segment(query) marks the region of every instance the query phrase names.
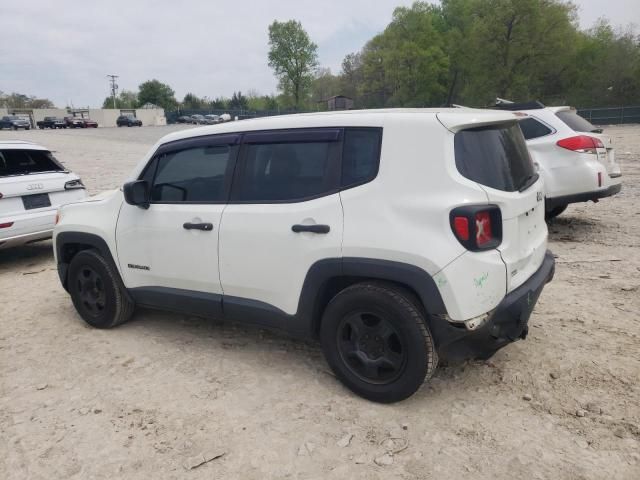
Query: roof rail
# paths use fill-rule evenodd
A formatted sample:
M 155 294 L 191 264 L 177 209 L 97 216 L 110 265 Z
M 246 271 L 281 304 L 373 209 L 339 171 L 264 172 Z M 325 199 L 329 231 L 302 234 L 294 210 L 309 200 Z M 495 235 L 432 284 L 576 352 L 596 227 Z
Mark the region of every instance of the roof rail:
M 522 110 L 528 110 L 541 109 L 545 108 L 545 105 L 539 101 L 532 101 L 517 103 L 507 100 L 496 97 L 495 108 L 503 110 L 513 111 Z

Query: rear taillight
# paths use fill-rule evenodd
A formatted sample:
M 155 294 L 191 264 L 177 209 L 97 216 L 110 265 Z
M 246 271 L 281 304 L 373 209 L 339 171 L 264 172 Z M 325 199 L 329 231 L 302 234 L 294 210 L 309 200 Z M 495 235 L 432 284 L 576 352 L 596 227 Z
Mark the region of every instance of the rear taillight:
M 71 180 L 66 182 L 64 186 L 65 190 L 76 189 L 84 189 L 85 187 L 81 179 L 77 179 L 75 180 Z
M 492 205 L 479 205 L 475 206 L 465 206 L 456 208 L 450 212 L 450 223 L 454 234 L 460 243 L 469 250 L 474 251 L 485 250 L 495 248 L 501 243 L 502 237 L 502 219 L 499 207 Z
M 581 135 L 558 140 L 557 145 L 563 148 L 580 153 L 588 153 L 597 154 L 597 148 L 604 148 L 604 145 L 600 139 L 585 135 Z

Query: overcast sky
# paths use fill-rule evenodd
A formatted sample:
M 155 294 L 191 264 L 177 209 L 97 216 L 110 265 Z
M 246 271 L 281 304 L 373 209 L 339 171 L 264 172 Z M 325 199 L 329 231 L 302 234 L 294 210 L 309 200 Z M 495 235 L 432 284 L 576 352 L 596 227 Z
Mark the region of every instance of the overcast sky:
M 188 90 L 200 96 L 230 96 L 235 89 L 245 92 L 251 89 L 263 94 L 276 92 L 276 82 L 267 64 L 267 28 L 273 20 L 299 19 L 319 48 L 320 63 L 338 73 L 344 54 L 359 50 L 365 42 L 387 25 L 396 6 L 412 4 L 412 0 L 158 0 L 28 0 L 16 1 L 0 0 L 0 91 L 24 93 L 49 98 L 62 107 L 72 102 L 74 106 L 100 106 L 109 92 L 106 74 L 119 74 L 119 88 L 135 90 L 142 81 L 156 78 L 171 85 L 180 100 Z M 640 24 L 640 0 L 578 0 L 581 27 L 587 28 L 601 16 L 606 16 L 616 25 Z

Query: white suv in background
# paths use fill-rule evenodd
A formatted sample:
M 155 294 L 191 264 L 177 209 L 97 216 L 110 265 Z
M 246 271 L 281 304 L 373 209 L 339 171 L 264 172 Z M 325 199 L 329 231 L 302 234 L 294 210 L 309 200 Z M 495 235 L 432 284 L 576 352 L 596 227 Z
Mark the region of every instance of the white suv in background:
M 617 194 L 621 189 L 621 170 L 615 159 L 615 154 L 610 137 L 602 133 L 602 129 L 596 127 L 577 114 L 576 110 L 566 106 L 546 107 L 538 101 L 521 104 L 504 101 L 498 101 L 497 108 L 512 111 L 520 118 L 520 125 L 533 159 L 538 165 L 545 184 L 547 218 L 552 218 L 562 213 L 570 203 L 594 201 Z
M 54 233 L 54 247 L 60 279 L 81 317 L 96 328 L 110 328 L 129 319 L 137 305 L 252 323 L 320 340 L 328 363 L 342 382 L 355 392 L 373 401 L 390 402 L 408 398 L 434 371 L 440 358 L 452 360 L 491 356 L 499 348 L 526 335 L 529 316 L 543 288 L 554 274 L 554 259 L 548 251 L 542 187 L 512 113 L 447 109 L 415 110 L 406 109 L 292 115 L 242 121 L 181 131 L 165 136 L 139 164 L 124 187 L 96 201 L 63 206 Z
M 85 187 L 79 177 L 61 165 L 47 148 L 26 141 L 0 141 L 0 249 L 51 238 L 58 207 L 66 203 L 82 200 L 86 197 Z

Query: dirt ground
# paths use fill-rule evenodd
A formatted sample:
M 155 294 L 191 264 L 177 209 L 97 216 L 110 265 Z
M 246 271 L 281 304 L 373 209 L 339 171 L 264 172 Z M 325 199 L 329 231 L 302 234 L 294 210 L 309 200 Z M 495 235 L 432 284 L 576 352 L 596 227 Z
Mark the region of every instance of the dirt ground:
M 500 351 L 489 361 L 439 369 L 434 378 L 409 400 L 393 405 L 379 405 L 362 400 L 345 389 L 331 374 L 317 345 L 295 341 L 253 328 L 154 311 L 139 311 L 131 322 L 108 332 L 92 329 L 80 319 L 58 281 L 50 241 L 0 252 L 0 478 L 5 479 L 145 479 L 264 478 L 322 479 L 639 479 L 640 469 L 640 126 L 605 129 L 613 137 L 624 175 L 623 193 L 599 203 L 572 206 L 550 226 L 550 246 L 558 260 L 555 280 L 546 287 L 532 317 L 529 337 Z M 118 186 L 133 166 L 159 137 L 179 127 L 167 127 L 68 131 L 0 132 L 0 139 L 29 139 L 49 146 L 64 163 L 82 176 L 91 193 Z

